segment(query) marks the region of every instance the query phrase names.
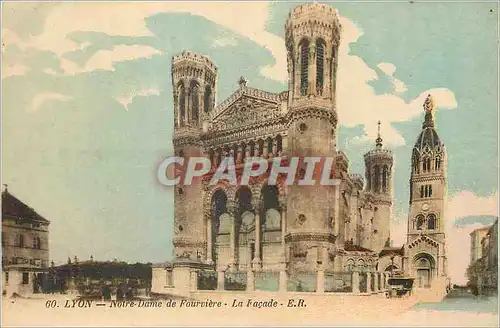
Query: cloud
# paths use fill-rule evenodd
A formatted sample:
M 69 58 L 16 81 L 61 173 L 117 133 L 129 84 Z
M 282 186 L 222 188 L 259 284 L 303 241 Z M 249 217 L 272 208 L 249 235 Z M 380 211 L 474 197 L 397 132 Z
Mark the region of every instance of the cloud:
M 157 89 L 144 89 L 137 92 L 135 92 L 128 94 L 123 94 L 115 98 L 120 104 L 122 104 L 127 111 L 129 110 L 129 105 L 133 102 L 134 98 L 138 96 L 142 96 L 159 95 L 160 91 Z
M 453 223 L 460 218 L 468 216 L 498 216 L 499 210 L 498 196 L 498 191 L 496 191 L 487 197 L 479 197 L 471 191 L 461 191 L 453 196 L 448 203 L 446 216 L 449 218 L 448 222 Z
M 394 76 L 396 69 L 395 65 L 394 65 L 390 63 L 379 63 L 377 66 L 380 70 L 390 78 L 392 85 L 393 92 L 397 94 L 401 94 L 407 91 L 408 90 L 405 83 Z
M 212 48 L 222 47 L 231 46 L 236 46 L 238 45 L 238 41 L 233 37 L 222 37 L 214 40 L 214 41 L 212 44 Z
M 40 93 L 36 95 L 35 96 L 32 101 L 32 110 L 37 111 L 44 102 L 49 101 L 67 101 L 73 98 L 70 97 L 59 93 Z
M 87 72 L 95 70 L 102 70 L 115 71 L 114 64 L 120 62 L 142 58 L 150 58 L 154 55 L 160 55 L 162 52 L 149 46 L 139 45 L 117 45 L 111 50 L 104 50 L 96 52 L 86 63 L 84 67 L 80 67 L 70 60 L 63 58 L 61 60 L 61 67 L 65 75 L 73 75 L 79 73 Z
M 379 69 L 387 75 L 389 76 L 393 76 L 396 70 L 396 66 L 390 63 L 379 63 L 377 66 Z
M 29 71 L 28 67 L 22 64 L 20 64 L 6 63 L 5 60 L 2 64 L 2 79 L 12 76 L 20 75 L 24 75 Z
M 406 101 L 397 94 L 376 94 L 369 82 L 379 79 L 376 71 L 368 66 L 362 58 L 350 54 L 350 44 L 356 42 L 363 33 L 349 18 L 339 17 L 343 28 L 342 42 L 339 48 L 339 59 L 337 89 L 337 108 L 342 126 L 353 127 L 360 124 L 364 125 L 364 135 L 353 138 L 347 143 L 372 143 L 377 135 L 377 121 L 382 121 L 381 132 L 385 144 L 392 146 L 401 146 L 405 144 L 405 140 L 397 130 L 392 127 L 391 123 L 408 121 L 422 114 L 422 104 L 429 93 L 433 96 L 438 109 L 452 109 L 458 106 L 453 92 L 445 88 L 436 88 L 423 91 L 416 98 Z M 377 66 L 380 70 L 392 78 L 397 68 L 392 63 L 382 62 Z M 401 91 L 407 88 L 402 81 L 392 81 L 396 85 L 395 90 Z
M 275 64 L 261 68 L 264 76 L 282 81 L 286 81 L 286 53 L 283 40 L 279 37 L 266 31 L 265 28 L 269 13 L 268 2 L 262 2 L 256 3 L 240 2 L 219 4 L 194 2 L 160 2 L 144 4 L 132 3 L 122 3 L 118 5 L 110 3 L 63 3 L 52 9 L 46 19 L 43 33 L 23 42 L 24 46 L 55 52 L 61 58 L 66 53 L 81 49 L 82 45 L 67 38 L 72 32 L 81 31 L 94 31 L 103 33 L 113 36 L 153 36 L 152 32 L 147 28 L 144 19 L 149 16 L 164 12 L 189 13 L 203 17 L 229 29 L 236 33 L 246 37 L 269 50 L 275 58 Z M 246 12 L 244 18 L 238 13 Z M 88 69 L 94 69 L 91 64 Z M 116 60 L 120 60 L 119 56 Z
M 177 13 L 187 13 L 203 17 L 253 41 L 269 51 L 274 56 L 274 63 L 261 67 L 260 71 L 265 77 L 282 82 L 287 81 L 286 49 L 284 39 L 266 31 L 269 14 L 269 2 L 241 2 L 220 4 L 192 2 L 166 2 L 141 5 L 134 3 L 123 3 L 119 5 L 107 3 L 65 3 L 53 8 L 46 20 L 43 34 L 33 37 L 25 44 L 39 49 L 53 51 L 62 58 L 62 67 L 66 74 L 73 74 L 100 69 L 112 70 L 116 62 L 140 58 L 146 58 L 158 53 L 155 49 L 145 46 L 117 46 L 110 50 L 101 50 L 94 54 L 82 68 L 62 57 L 64 54 L 84 48 L 89 44 L 79 44 L 67 38 L 74 31 L 96 31 L 112 36 L 152 36 L 152 32 L 146 27 L 145 18 L 162 12 Z M 364 134 L 348 141 L 350 143 L 372 143 L 377 133 L 377 121 L 382 121 L 382 136 L 386 145 L 396 147 L 406 144 L 404 138 L 390 123 L 409 121 L 422 113 L 422 105 L 427 95 L 431 93 L 440 109 L 450 109 L 458 107 L 453 92 L 445 88 L 423 90 L 417 98 L 407 101 L 398 95 L 407 89 L 405 83 L 395 78 L 396 67 L 391 63 L 383 62 L 378 65 L 379 69 L 391 78 L 393 85 L 393 94 L 376 94 L 369 82 L 379 79 L 375 70 L 369 67 L 361 57 L 350 54 L 350 44 L 356 42 L 363 32 L 349 18 L 339 17 L 343 28 L 341 45 L 339 51 L 339 62 L 337 84 L 337 107 L 341 124 L 347 127 L 364 125 Z M 235 39 L 222 37 L 214 41 L 213 47 L 234 45 Z M 11 42 L 19 42 L 18 38 L 11 37 Z M 246 12 L 244 18 L 237 13 Z

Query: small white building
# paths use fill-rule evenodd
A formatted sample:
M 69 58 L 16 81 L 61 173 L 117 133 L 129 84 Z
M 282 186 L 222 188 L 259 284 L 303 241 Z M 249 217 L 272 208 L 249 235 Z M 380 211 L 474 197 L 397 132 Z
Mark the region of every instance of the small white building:
M 37 213 L 37 212 L 14 196 L 6 188 L 2 193 L 2 291 L 3 295 L 11 296 L 14 294 L 25 296 L 34 293 L 41 292 L 44 275 L 49 266 L 49 245 L 48 241 L 49 227 L 50 222 Z

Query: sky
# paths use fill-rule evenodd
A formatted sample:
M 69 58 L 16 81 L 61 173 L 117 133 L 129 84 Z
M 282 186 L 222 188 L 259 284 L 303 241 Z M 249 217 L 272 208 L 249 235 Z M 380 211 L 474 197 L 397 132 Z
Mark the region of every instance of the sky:
M 284 40 L 284 26 L 289 10 L 300 3 L 259 1 L 232 3 L 158 2 L 150 3 L 2 3 L 2 183 L 8 184 L 9 191 L 51 221 L 50 246 L 51 258 L 58 264 L 75 255 L 83 260 L 93 255 L 96 260 L 118 259 L 131 262 L 162 262 L 172 258 L 173 190 L 159 184 L 155 177 L 158 164 L 172 152 L 173 105 L 170 67 L 172 56 L 188 50 L 208 55 L 218 66 L 217 104 L 237 90 L 239 76 L 245 76 L 250 86 L 273 92 L 286 90 L 286 54 Z M 454 3 L 401 2 L 328 2 L 339 11 L 342 30 L 337 83 L 337 104 L 339 120 L 339 148 L 349 155 L 351 172 L 364 174 L 363 154 L 374 146 L 378 119 L 382 122 L 381 131 L 385 146 L 393 150 L 395 158 L 394 187 L 394 215 L 391 226 L 393 243 L 400 246 L 405 241 L 411 149 L 420 131 L 423 118 L 422 104 L 427 94 L 432 93 L 438 108 L 435 115 L 439 134 L 447 149 L 448 161 L 447 237 L 450 274 L 454 281 L 465 282 L 464 272 L 469 260 L 469 233 L 474 229 L 492 223 L 498 215 L 498 4 L 494 2 Z

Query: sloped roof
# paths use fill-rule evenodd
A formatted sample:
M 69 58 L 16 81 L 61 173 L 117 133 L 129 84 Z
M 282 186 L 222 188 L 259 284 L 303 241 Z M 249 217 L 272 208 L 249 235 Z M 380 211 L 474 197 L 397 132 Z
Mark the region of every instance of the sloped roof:
M 27 205 L 21 201 L 9 192 L 6 190 L 2 192 L 2 219 L 5 217 L 13 217 L 18 218 L 22 220 L 33 221 L 39 221 L 49 223 L 49 221 L 40 215 L 32 208 Z
M 350 252 L 348 251 L 366 252 L 373 252 L 372 250 L 362 247 L 358 245 L 355 245 L 350 243 L 346 243 L 344 246 L 344 250 Z
M 404 246 L 400 247 L 385 247 L 380 251 L 379 256 L 380 257 L 382 257 L 388 255 L 393 255 L 391 254 L 397 255 L 404 256 Z
M 442 143 L 434 127 L 425 127 L 421 132 L 415 144 L 414 148 L 417 149 L 422 152 L 427 145 L 430 149 L 434 149 L 440 146 L 442 146 Z

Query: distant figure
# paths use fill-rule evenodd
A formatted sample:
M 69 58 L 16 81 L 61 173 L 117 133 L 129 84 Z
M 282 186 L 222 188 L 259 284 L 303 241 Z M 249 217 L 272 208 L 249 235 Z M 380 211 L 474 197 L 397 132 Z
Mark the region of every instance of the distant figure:
M 124 296 L 123 288 L 122 284 L 120 284 L 117 289 L 117 301 L 123 300 Z

